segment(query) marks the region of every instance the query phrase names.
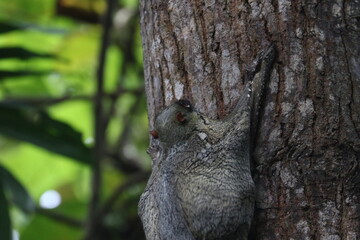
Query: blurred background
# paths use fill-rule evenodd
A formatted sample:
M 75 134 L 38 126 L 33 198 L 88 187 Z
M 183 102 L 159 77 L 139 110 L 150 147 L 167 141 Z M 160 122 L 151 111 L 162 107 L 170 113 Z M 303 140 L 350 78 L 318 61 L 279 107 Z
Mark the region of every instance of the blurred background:
M 150 171 L 150 159 L 145 151 L 148 146 L 148 126 L 144 90 L 141 42 L 139 24 L 138 0 L 14 0 L 0 2 L 0 240 L 85 239 L 144 239 L 142 227 L 137 214 L 137 205 Z

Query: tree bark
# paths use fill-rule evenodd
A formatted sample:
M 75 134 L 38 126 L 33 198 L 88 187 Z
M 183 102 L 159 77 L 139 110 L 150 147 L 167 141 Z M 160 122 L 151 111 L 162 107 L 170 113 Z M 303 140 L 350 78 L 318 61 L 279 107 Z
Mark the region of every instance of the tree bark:
M 256 184 L 257 198 L 254 226 L 255 239 L 360 239 L 360 27 L 360 0 L 292 1 L 176 0 L 142 0 L 140 8 L 144 55 L 144 67 L 150 126 L 152 130 L 155 116 L 163 107 L 180 98 L 189 99 L 199 111 L 213 118 L 226 116 L 239 100 L 240 89 L 244 86 L 243 78 L 246 69 L 259 51 L 273 41 L 278 48 L 278 58 L 272 73 L 260 122 L 253 155 L 254 179 Z

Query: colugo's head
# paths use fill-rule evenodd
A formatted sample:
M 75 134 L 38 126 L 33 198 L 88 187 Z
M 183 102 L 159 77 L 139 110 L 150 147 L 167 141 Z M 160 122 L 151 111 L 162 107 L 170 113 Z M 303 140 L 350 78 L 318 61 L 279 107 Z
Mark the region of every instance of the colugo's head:
M 155 129 L 149 132 L 152 136 L 157 139 L 164 145 L 168 147 L 172 146 L 187 139 L 191 135 L 193 131 L 196 127 L 196 123 L 199 117 L 198 113 L 196 112 L 191 104 L 188 100 L 178 100 L 164 109 L 157 117 L 155 121 Z

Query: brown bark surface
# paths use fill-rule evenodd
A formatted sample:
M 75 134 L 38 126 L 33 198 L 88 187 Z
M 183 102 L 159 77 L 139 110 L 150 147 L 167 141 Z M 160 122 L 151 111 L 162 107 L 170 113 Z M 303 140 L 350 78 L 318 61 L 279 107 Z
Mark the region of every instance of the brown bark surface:
M 278 50 L 278 59 L 272 74 L 260 123 L 254 154 L 254 178 L 257 188 L 257 207 L 255 215 L 255 239 L 360 239 L 360 29 L 360 0 L 346 1 L 280 1 L 150 0 L 141 0 L 141 17 L 146 87 L 150 125 L 152 129 L 155 116 L 164 107 L 176 99 L 185 98 L 190 100 L 198 110 L 211 117 L 222 117 L 230 111 L 238 100 L 240 91 L 244 84 L 242 78 L 248 65 L 260 50 L 270 42 L 274 42 Z

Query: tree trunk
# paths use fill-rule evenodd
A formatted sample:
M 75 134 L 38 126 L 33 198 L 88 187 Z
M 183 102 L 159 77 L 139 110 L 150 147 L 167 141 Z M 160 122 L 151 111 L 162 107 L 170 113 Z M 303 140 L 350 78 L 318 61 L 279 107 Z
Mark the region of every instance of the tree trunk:
M 299 1 L 169 0 L 141 0 L 141 22 L 144 52 L 144 65 L 150 128 L 152 128 L 156 114 L 165 106 L 177 99 L 184 98 L 189 99 L 199 111 L 213 118 L 226 116 L 235 105 L 244 84 L 243 79 L 246 69 L 259 51 L 271 42 L 275 43 L 278 50 L 277 62 L 274 67 L 261 117 L 253 155 L 254 179 L 256 184 L 257 198 L 254 226 L 255 239 L 342 239 L 351 240 L 360 239 L 360 27 L 360 0 Z

